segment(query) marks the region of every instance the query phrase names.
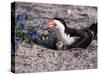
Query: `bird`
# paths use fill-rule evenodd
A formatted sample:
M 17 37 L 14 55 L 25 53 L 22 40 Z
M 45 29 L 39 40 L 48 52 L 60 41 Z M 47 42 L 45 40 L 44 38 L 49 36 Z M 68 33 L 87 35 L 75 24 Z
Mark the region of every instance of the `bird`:
M 53 19 L 48 25 L 48 29 L 54 32 L 56 37 L 54 41 L 54 44 L 53 49 L 57 49 L 57 44 L 58 44 L 60 43 L 56 41 L 59 40 L 61 44 L 62 43 L 63 44 L 62 48 L 66 49 L 77 48 L 81 48 L 85 49 L 89 46 L 92 41 L 96 36 L 97 32 L 97 22 L 90 25 L 90 27 L 87 27 L 82 29 L 78 29 L 72 28 L 67 26 L 66 21 L 65 23 L 64 19 L 60 18 L 56 18 L 58 17 L 54 18 Z

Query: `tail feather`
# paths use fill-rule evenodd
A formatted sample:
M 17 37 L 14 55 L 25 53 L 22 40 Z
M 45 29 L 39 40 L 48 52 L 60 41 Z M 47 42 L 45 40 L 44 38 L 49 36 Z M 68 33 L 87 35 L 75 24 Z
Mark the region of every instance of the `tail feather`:
M 89 28 L 89 30 L 90 30 L 93 36 L 93 38 L 94 40 L 97 36 L 97 23 L 93 23 Z M 93 32 L 94 33 L 92 33 L 92 32 Z
M 92 30 L 96 35 L 97 33 L 97 23 L 93 23 L 90 27 L 89 29 Z

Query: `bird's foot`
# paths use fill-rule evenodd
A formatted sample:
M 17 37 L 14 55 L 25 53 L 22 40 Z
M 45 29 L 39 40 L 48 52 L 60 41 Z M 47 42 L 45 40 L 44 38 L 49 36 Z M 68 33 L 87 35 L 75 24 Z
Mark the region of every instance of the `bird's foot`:
M 63 44 L 62 41 L 60 41 L 56 43 L 57 49 L 62 49 L 63 48 Z

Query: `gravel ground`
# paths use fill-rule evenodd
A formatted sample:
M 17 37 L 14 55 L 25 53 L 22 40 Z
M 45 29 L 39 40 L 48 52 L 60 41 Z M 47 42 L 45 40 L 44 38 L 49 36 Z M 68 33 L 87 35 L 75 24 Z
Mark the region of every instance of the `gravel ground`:
M 97 40 L 93 40 L 91 44 L 87 49 L 75 48 L 68 50 L 54 50 L 46 48 L 42 46 L 38 45 L 35 44 L 31 47 L 24 43 L 20 44 L 19 43 L 19 48 L 16 53 L 14 57 L 12 54 L 12 65 L 15 63 L 15 67 L 13 65 L 12 68 L 13 69 L 15 68 L 15 72 L 18 73 L 35 72 L 39 72 L 54 71 L 71 70 L 89 69 L 96 69 L 97 67 Z M 21 3 L 17 2 L 16 5 L 16 9 L 15 16 L 17 16 L 19 14 L 31 14 L 33 18 L 30 22 L 34 24 L 32 25 L 39 25 L 43 27 L 47 26 L 47 25 L 51 20 L 51 18 L 55 17 L 55 16 L 63 18 L 66 22 L 68 26 L 74 28 L 79 29 L 84 28 L 89 26 L 93 23 L 97 21 L 97 9 L 96 7 L 82 6 L 78 6 L 64 5 L 46 4 L 41 4 Z M 14 61 L 13 57 L 14 59 L 15 57 L 15 62 Z M 29 21 L 25 22 L 28 23 L 28 22 Z
M 32 48 L 31 47 L 27 47 L 27 48 L 23 46 L 23 44 L 19 46 L 19 49 L 16 55 L 15 56 L 15 72 L 18 73 L 34 72 L 39 72 L 54 71 L 72 70 L 88 69 L 96 69 L 97 67 L 97 49 L 96 45 L 93 44 L 97 42 L 95 41 L 93 41 L 90 46 L 86 49 L 76 48 L 74 48 L 70 50 L 56 50 L 48 49 L 44 47 L 40 46 L 34 44 Z

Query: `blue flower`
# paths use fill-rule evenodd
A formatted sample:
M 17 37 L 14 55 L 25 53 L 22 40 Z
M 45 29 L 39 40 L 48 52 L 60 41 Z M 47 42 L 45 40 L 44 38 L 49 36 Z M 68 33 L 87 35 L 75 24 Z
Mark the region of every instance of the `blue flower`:
M 15 42 L 17 43 L 21 43 L 22 39 L 19 37 L 15 37 Z
M 34 32 L 30 32 L 30 36 L 33 37 L 37 36 L 38 35 L 36 31 L 32 31 Z
M 21 21 L 26 19 L 26 15 L 22 14 L 20 14 L 16 17 L 18 18 L 16 19 Z
M 23 22 L 19 22 L 17 27 L 19 28 L 17 29 L 24 29 L 24 23 Z

